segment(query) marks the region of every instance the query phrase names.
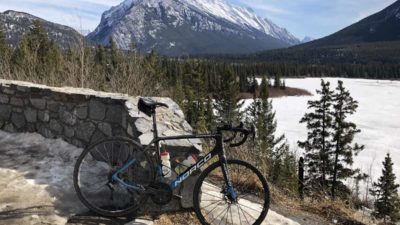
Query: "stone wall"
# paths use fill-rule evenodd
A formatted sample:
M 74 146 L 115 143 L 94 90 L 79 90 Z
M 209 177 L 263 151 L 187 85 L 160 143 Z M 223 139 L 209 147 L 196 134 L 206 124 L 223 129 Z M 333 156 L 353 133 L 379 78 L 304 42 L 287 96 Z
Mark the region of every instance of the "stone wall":
M 37 132 L 47 138 L 60 138 L 76 146 L 83 148 L 103 138 L 110 136 L 127 136 L 145 145 L 152 140 L 152 120 L 143 113 L 139 113 L 137 109 L 138 97 L 132 97 L 121 94 L 98 92 L 89 89 L 71 88 L 67 87 L 57 88 L 25 82 L 5 80 L 0 80 L 0 129 L 10 132 Z M 177 135 L 191 133 L 192 129 L 184 119 L 183 111 L 170 98 L 155 98 L 156 101 L 163 102 L 169 105 L 169 109 L 157 109 L 157 115 L 159 135 Z M 201 142 L 197 140 L 184 140 L 182 141 L 170 141 L 165 144 L 170 152 L 172 161 L 179 160 L 192 153 L 201 153 Z M 176 193 L 183 196 L 182 200 L 175 200 L 170 204 L 161 208 L 152 205 L 149 210 L 164 211 L 175 210 L 192 207 L 192 190 L 195 179 L 191 179 Z

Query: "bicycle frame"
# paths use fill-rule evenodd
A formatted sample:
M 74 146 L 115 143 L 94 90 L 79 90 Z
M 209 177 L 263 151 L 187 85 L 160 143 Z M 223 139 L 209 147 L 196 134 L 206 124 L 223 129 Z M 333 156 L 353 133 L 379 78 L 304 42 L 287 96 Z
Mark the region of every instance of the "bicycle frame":
M 174 140 L 191 139 L 213 139 L 217 142 L 213 150 L 209 152 L 206 156 L 201 159 L 195 164 L 187 169 L 182 173 L 178 175 L 176 179 L 169 184 L 172 189 L 175 189 L 191 175 L 195 171 L 199 169 L 205 165 L 208 161 L 218 155 L 220 161 L 223 166 L 222 170 L 225 181 L 227 181 L 228 187 L 232 186 L 230 181 L 228 177 L 226 165 L 226 159 L 221 132 L 217 132 L 217 134 L 209 134 L 187 135 L 172 136 L 162 137 L 158 137 L 156 118 L 155 113 L 153 116 L 153 128 L 154 138 L 147 146 L 143 151 L 149 151 L 152 145 L 155 145 L 157 154 L 157 163 L 160 164 L 160 148 L 159 143 L 162 141 Z M 133 159 L 128 162 L 120 169 L 112 175 L 112 179 L 120 183 L 124 186 L 130 188 L 140 191 L 143 191 L 143 189 L 137 186 L 132 185 L 126 183 L 118 177 L 118 174 L 123 172 L 128 169 L 131 165 L 135 163 L 136 159 Z

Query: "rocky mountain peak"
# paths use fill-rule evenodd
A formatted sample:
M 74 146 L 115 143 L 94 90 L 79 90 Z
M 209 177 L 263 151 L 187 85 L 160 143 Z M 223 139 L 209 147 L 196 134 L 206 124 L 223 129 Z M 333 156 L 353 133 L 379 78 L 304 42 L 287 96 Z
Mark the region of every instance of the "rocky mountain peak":
M 232 5 L 222 0 L 127 0 L 103 13 L 101 21 L 96 30 L 87 36 L 91 39 L 102 44 L 108 44 L 112 37 L 119 47 L 126 49 L 134 42 L 144 51 L 149 51 L 153 49 L 163 54 L 171 55 L 192 54 L 227 53 L 245 53 L 262 49 L 268 49 L 291 46 L 301 42 L 285 29 L 278 26 L 267 19 L 263 19 L 250 9 Z M 230 40 L 231 44 L 226 42 Z

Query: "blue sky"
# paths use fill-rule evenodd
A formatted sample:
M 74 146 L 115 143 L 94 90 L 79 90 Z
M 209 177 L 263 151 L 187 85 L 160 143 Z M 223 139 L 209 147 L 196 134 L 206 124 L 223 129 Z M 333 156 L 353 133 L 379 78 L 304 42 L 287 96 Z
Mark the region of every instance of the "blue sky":
M 317 38 L 325 36 L 341 29 L 363 18 L 388 6 L 397 0 L 227 0 L 228 2 L 239 5 L 253 8 L 259 15 L 270 19 L 280 26 L 285 27 L 296 36 L 300 38 L 307 36 Z M 0 11 L 4 11 L 10 9 L 27 12 L 54 22 L 70 26 L 78 30 L 93 30 L 99 23 L 102 12 L 123 1 L 121 0 L 0 0 Z

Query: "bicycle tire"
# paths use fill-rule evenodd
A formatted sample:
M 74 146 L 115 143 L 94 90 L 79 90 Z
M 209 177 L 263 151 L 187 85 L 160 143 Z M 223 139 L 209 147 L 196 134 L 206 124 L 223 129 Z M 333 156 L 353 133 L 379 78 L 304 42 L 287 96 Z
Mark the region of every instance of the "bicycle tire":
M 228 166 L 234 164 L 242 166 L 248 169 L 254 173 L 259 179 L 262 184 L 262 188 L 264 193 L 264 203 L 262 206 L 262 210 L 260 216 L 252 223 L 246 223 L 248 224 L 259 225 L 263 222 L 267 215 L 269 209 L 270 199 L 270 195 L 269 188 L 267 182 L 265 178 L 257 168 L 250 164 L 241 160 L 231 159 L 226 161 Z M 222 167 L 223 163 L 219 161 L 212 164 L 208 167 L 200 174 L 199 178 L 196 183 L 194 189 L 193 197 L 194 209 L 195 213 L 201 224 L 208 225 L 212 224 L 205 217 L 202 212 L 201 207 L 200 197 L 202 194 L 201 189 L 205 179 L 210 173 L 217 169 Z M 242 224 L 242 220 L 240 217 L 240 211 L 238 207 L 238 209 L 240 224 Z M 221 222 L 215 224 L 222 224 L 222 219 Z M 233 219 L 232 220 L 232 224 L 234 224 Z M 229 224 L 226 221 L 225 224 Z
M 135 151 L 140 151 L 144 158 L 147 162 L 149 167 L 148 175 L 149 183 L 154 182 L 155 178 L 155 173 L 154 166 L 153 162 L 147 153 L 144 151 L 142 146 L 138 143 L 128 138 L 122 137 L 110 137 L 112 138 L 107 138 L 100 141 L 91 145 L 83 151 L 77 160 L 74 169 L 73 177 L 74 187 L 76 192 L 79 199 L 87 208 L 96 213 L 103 216 L 112 217 L 116 217 L 125 216 L 134 212 L 148 200 L 149 196 L 143 193 L 142 195 L 136 204 L 122 210 L 116 210 L 114 211 L 102 209 L 93 205 L 88 199 L 86 199 L 82 190 L 79 183 L 79 174 L 82 162 L 91 152 L 95 147 L 108 142 L 120 142 L 127 143 L 135 147 Z M 92 159 L 96 157 L 91 154 Z

